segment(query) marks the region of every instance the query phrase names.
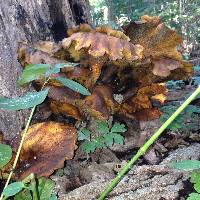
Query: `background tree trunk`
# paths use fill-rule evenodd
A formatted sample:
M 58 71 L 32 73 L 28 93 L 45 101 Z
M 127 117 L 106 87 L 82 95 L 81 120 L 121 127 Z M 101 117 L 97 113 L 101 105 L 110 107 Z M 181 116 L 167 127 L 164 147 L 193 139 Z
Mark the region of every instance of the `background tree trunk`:
M 13 97 L 21 95 L 25 93 L 27 89 L 21 89 L 16 87 L 16 82 L 21 72 L 21 67 L 17 60 L 17 54 L 18 42 L 25 41 L 31 43 L 41 40 L 51 40 L 58 41 L 66 37 L 66 29 L 80 23 L 90 23 L 90 19 L 89 4 L 88 0 L 30 0 L 26 1 L 22 0 L 1 0 L 0 5 L 0 96 L 9 97 Z M 2 131 L 7 138 L 11 138 L 17 133 L 21 131 L 25 123 L 27 117 L 28 111 L 10 112 L 0 110 L 0 131 Z

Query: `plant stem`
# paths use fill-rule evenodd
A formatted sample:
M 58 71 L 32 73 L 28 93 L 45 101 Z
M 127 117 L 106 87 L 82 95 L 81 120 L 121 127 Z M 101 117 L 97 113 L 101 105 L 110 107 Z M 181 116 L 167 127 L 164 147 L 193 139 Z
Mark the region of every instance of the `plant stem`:
M 38 190 L 37 189 L 37 185 L 36 181 L 35 176 L 34 177 L 31 181 L 32 190 L 33 196 L 33 200 L 39 200 Z
M 148 149 L 158 138 L 162 133 L 175 119 L 191 102 L 193 100 L 197 97 L 200 92 L 200 86 L 198 86 L 198 87 L 186 101 L 180 106 L 166 122 L 158 129 L 144 145 L 139 149 L 137 153 L 122 169 L 103 192 L 99 198 L 97 199 L 100 200 L 104 200 L 107 196 L 114 188 L 128 171 L 130 170 L 133 165 L 141 156 L 145 154 Z
M 19 147 L 14 161 L 12 169 L 9 175 L 3 190 L 5 190 L 5 189 L 8 185 L 11 179 L 17 164 L 21 151 L 26 135 L 31 121 L 35 110 L 36 108 L 36 107 L 35 105 L 32 109 L 29 117 L 24 131 L 22 135 L 22 139 L 21 139 Z M 0 197 L 0 200 L 4 199 L 3 198 L 3 191 Z
M 9 175 L 3 190 L 3 192 L 8 185 L 11 179 L 17 164 L 22 148 L 26 135 L 30 125 L 31 121 L 37 105 L 35 105 L 31 110 L 31 112 L 29 116 L 28 120 L 26 124 L 26 126 L 23 132 L 19 147 L 18 148 L 17 152 L 13 165 L 12 169 Z M 49 81 L 50 77 L 48 77 L 44 82 L 43 87 L 42 85 L 41 91 L 42 91 L 48 81 Z M 3 193 L 2 191 L 0 198 L 0 200 L 4 199 L 3 198 Z

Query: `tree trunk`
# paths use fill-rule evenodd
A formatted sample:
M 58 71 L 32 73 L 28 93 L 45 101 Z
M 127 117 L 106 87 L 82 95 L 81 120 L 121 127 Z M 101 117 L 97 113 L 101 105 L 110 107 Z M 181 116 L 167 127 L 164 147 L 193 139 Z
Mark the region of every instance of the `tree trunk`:
M 11 97 L 19 96 L 25 93 L 28 89 L 21 89 L 16 87 L 16 82 L 21 72 L 21 67 L 17 60 L 17 54 L 18 42 L 25 41 L 31 43 L 41 40 L 49 40 L 58 41 L 66 37 L 66 29 L 80 23 L 90 23 L 89 5 L 88 0 L 30 0 L 26 1 L 22 0 L 1 0 L 0 5 L 0 70 L 0 96 Z M 0 110 L 0 129 L 8 139 L 12 137 L 22 130 L 23 127 L 27 118 L 28 111 L 10 112 Z

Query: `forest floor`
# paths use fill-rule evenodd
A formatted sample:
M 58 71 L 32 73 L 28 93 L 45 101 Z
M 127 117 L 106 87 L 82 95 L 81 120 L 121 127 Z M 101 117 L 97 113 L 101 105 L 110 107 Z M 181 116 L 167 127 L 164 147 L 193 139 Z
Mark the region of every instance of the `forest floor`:
M 193 186 L 189 180 L 190 174 L 189 172 L 172 169 L 169 165 L 175 161 L 193 159 L 200 160 L 200 138 L 198 127 L 194 130 L 175 131 L 165 131 L 163 134 L 150 149 L 137 163 L 110 194 L 108 199 L 117 200 L 143 200 L 147 199 L 152 200 L 172 200 L 179 199 L 184 200 L 190 193 L 194 191 Z M 97 199 L 97 197 L 105 188 L 111 180 L 115 177 L 118 172 L 137 151 L 138 147 L 155 132 L 162 123 L 158 120 L 153 121 L 143 122 L 139 124 L 140 128 L 136 130 L 133 129 L 124 134 L 125 138 L 125 145 L 115 145 L 110 148 L 98 150 L 88 156 L 87 154 L 82 151 L 80 147 L 76 150 L 74 159 L 72 160 L 66 161 L 64 168 L 57 171 L 50 178 L 56 182 L 55 190 L 59 195 L 59 199 L 64 200 L 82 200 Z M 167 105 L 172 104 L 176 101 L 182 102 L 196 87 L 192 82 L 184 82 L 180 81 L 181 85 L 173 89 L 169 89 Z M 195 122 L 198 126 L 199 120 Z

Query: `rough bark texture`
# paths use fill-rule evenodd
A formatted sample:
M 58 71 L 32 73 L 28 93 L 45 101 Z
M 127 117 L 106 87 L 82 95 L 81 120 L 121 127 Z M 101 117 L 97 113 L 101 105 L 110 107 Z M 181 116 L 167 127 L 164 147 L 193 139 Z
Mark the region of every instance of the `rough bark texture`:
M 66 37 L 66 33 L 65 29 L 74 25 L 86 22 L 90 23 L 89 8 L 88 0 L 30 0 L 26 1 L 22 0 L 2 0 L 0 3 L 0 71 L 0 96 L 13 97 L 21 95 L 28 89 L 20 89 L 16 87 L 16 82 L 21 72 L 21 67 L 17 60 L 17 54 L 18 42 L 25 41 L 31 43 L 40 40 L 51 40 L 58 41 Z M 28 112 L 23 111 L 17 112 L 9 112 L 0 110 L 0 129 L 6 136 L 6 138 L 10 138 L 22 129 Z

